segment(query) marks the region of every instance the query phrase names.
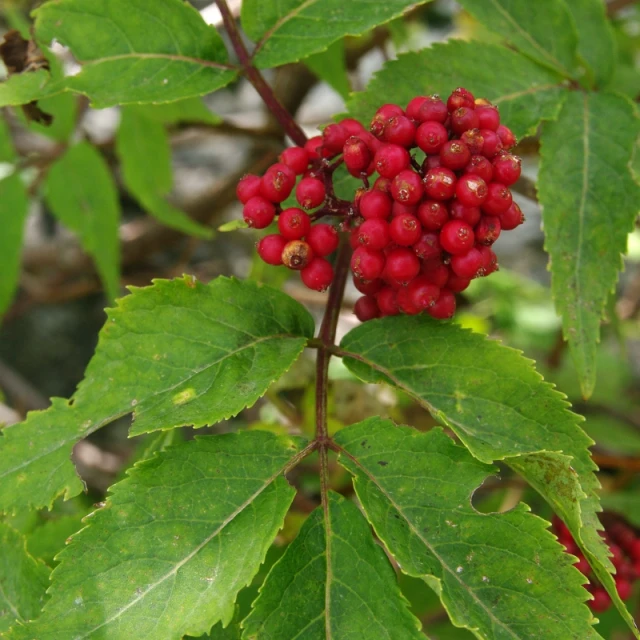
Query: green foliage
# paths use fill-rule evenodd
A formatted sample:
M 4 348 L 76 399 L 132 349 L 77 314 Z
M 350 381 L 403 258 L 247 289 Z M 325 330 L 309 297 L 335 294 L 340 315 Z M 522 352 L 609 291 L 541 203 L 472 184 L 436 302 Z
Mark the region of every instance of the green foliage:
M 12 75 L 6 80 L 0 83 L 0 107 L 7 106 L 14 106 L 26 104 L 36 99 L 45 97 L 59 93 L 63 90 L 63 86 L 60 84 L 55 85 L 49 82 L 50 76 L 48 72 L 44 70 L 38 70 L 33 72 Z
M 351 116 L 368 122 L 378 107 L 385 102 L 396 102 L 404 105 L 417 94 L 429 95 L 436 92 L 446 98 L 453 88 L 460 86 L 467 88 L 477 96 L 485 97 L 500 107 L 502 121 L 507 123 L 517 136 L 532 134 L 541 121 L 556 118 L 566 94 L 561 85 L 561 77 L 555 72 L 542 67 L 523 56 L 502 46 L 454 40 L 443 44 L 436 44 L 424 50 L 402 54 L 395 60 L 388 62 L 368 85 L 366 91 L 353 94 L 347 106 Z
M 384 637 L 393 640 L 423 639 L 419 621 L 411 616 L 397 585 L 395 574 L 383 552 L 374 542 L 367 523 L 355 505 L 338 494 L 330 492 L 326 509 L 319 507 L 309 515 L 297 537 L 267 577 L 251 613 L 243 623 L 243 638 L 250 640 L 303 637 L 307 639 Z
M 107 296 L 113 301 L 119 293 L 119 266 L 120 252 L 118 234 L 120 211 L 117 190 L 107 163 L 93 146 L 86 142 L 81 142 L 70 148 L 51 168 L 47 175 L 43 190 L 47 204 L 58 219 L 77 234 L 85 250 L 95 259 L 97 268 L 106 290 Z
M 610 291 L 614 288 L 621 265 L 621 255 L 626 249 L 627 235 L 632 229 L 639 209 L 640 189 L 631 176 L 629 166 L 640 127 L 632 106 L 627 100 L 616 95 L 572 92 L 567 99 L 557 121 L 547 125 L 543 132 L 538 192 L 542 204 L 545 233 L 545 247 L 550 255 L 553 292 L 557 309 L 562 316 L 564 334 L 569 343 L 581 383 L 583 395 L 589 398 L 594 388 L 596 376 L 596 344 L 599 338 L 599 327 Z
M 277 438 L 268 432 L 255 432 L 203 437 L 177 445 L 136 466 L 125 480 L 115 485 L 106 505 L 89 516 L 88 527 L 79 532 L 60 555 L 60 564 L 52 576 L 51 599 L 36 622 L 15 628 L 8 637 L 13 640 L 75 638 L 133 637 L 160 640 L 205 633 L 218 621 L 228 624 L 233 617 L 235 596 L 255 575 L 290 505 L 294 492 L 282 475 L 302 444 L 294 438 Z
M 9 526 L 0 522 L 0 575 L 0 633 L 7 631 L 16 620 L 22 622 L 37 617 L 46 599 L 45 592 L 48 584 L 49 570 L 43 563 L 36 560 L 27 552 L 24 537 Z
M 345 450 L 339 461 L 354 475 L 356 493 L 378 536 L 406 574 L 423 579 L 439 594 L 452 621 L 475 632 L 477 637 L 495 640 L 518 638 L 574 639 L 601 638 L 592 627 L 592 613 L 580 602 L 588 596 L 581 586 L 583 578 L 571 565 L 573 561 L 545 530 L 546 523 L 530 513 L 523 503 L 505 514 L 481 514 L 472 507 L 469 497 L 494 469 L 479 462 L 437 428 L 426 434 L 375 417 L 336 434 L 336 443 Z
M 237 73 L 227 66 L 227 54 L 223 42 L 215 29 L 206 25 L 196 10 L 180 0 L 95 0 L 89 4 L 84 0 L 57 0 L 43 5 L 35 13 L 37 39 L 47 45 L 54 39 L 70 48 L 73 54 L 83 67 L 80 73 L 65 80 L 64 87 L 86 94 L 94 106 L 101 108 L 117 104 L 153 102 L 167 102 L 204 94 L 229 83 Z M 31 99 L 39 95 L 32 90 Z
M 345 53 L 345 47 L 344 38 L 333 43 L 324 51 L 310 56 L 304 60 L 305 65 L 322 80 L 328 83 L 331 87 L 337 91 L 344 100 L 348 99 L 351 88 L 346 66 Z
M 242 24 L 245 31 L 257 44 L 253 60 L 258 68 L 271 67 L 297 61 L 324 50 L 335 41 L 347 35 L 360 35 L 379 25 L 398 17 L 411 7 L 428 2 L 430 0 L 388 0 L 384 2 L 372 2 L 368 0 L 351 0 L 347 2 L 340 0 L 245 0 L 242 4 Z

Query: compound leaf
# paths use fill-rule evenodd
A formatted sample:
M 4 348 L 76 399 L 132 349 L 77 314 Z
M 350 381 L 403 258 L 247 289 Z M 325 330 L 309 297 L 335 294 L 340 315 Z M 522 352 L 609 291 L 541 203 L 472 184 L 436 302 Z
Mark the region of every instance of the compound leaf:
M 243 622 L 244 640 L 271 640 L 277 638 L 304 638 L 308 640 L 324 640 L 328 638 L 387 638 L 391 640 L 419 640 L 424 637 L 420 632 L 420 623 L 410 613 L 398 587 L 395 573 L 384 553 L 375 543 L 367 522 L 354 504 L 338 494 L 329 492 L 326 510 L 321 505 L 310 514 L 297 536 L 265 580 L 251 613 Z
M 588 608 L 580 602 L 588 597 L 581 585 L 584 579 L 571 564 L 573 560 L 545 529 L 548 524 L 530 512 L 523 503 L 506 513 L 481 514 L 472 507 L 470 499 L 473 492 L 495 469 L 478 461 L 437 428 L 423 434 L 407 427 L 396 427 L 391 421 L 373 418 L 338 432 L 335 442 L 344 449 L 339 461 L 354 475 L 356 493 L 377 534 L 405 573 L 423 579 L 439 594 L 452 621 L 456 626 L 469 628 L 480 639 L 503 640 L 544 638 L 559 640 L 601 638 L 592 627 L 593 618 Z
M 324 50 L 335 41 L 347 35 L 360 35 L 379 25 L 398 17 L 411 8 L 425 3 L 430 0 L 390 0 L 383 2 L 368 0 L 351 0 L 347 2 L 340 0 L 245 0 L 242 4 L 242 25 L 246 32 L 257 43 L 253 60 L 260 69 L 297 61 L 310 55 Z
M 81 491 L 82 485 L 69 458 L 74 444 L 81 438 L 119 417 L 133 412 L 135 419 L 131 433 L 136 434 L 186 425 L 204 426 L 234 415 L 257 400 L 274 380 L 284 373 L 298 357 L 314 330 L 314 320 L 302 306 L 282 292 L 247 281 L 219 278 L 206 285 L 186 277 L 172 281 L 160 280 L 118 301 L 118 308 L 108 310 L 108 319 L 100 334 L 97 350 L 72 401 L 54 399 L 51 409 L 28 414 L 26 421 L 3 429 L 0 438 L 0 510 L 12 510 L 21 505 L 49 506 L 58 495 L 73 496 Z
M 215 28 L 208 26 L 194 8 L 179 0 L 55 0 L 42 5 L 35 13 L 37 38 L 45 44 L 55 40 L 69 47 L 82 68 L 80 73 L 66 79 L 64 86 L 89 96 L 94 106 L 99 108 L 120 104 L 152 102 L 167 102 L 208 93 L 229 83 L 237 74 L 227 63 L 227 51 Z
M 388 62 L 368 84 L 366 91 L 353 94 L 347 105 L 350 115 L 368 123 L 378 107 L 385 102 L 399 103 L 404 107 L 414 95 L 438 93 L 445 98 L 458 86 L 465 86 L 478 97 L 485 97 L 500 107 L 502 121 L 513 130 L 518 137 L 534 133 L 540 121 L 555 118 L 567 91 L 560 86 L 561 78 L 557 73 L 541 67 L 525 57 L 500 45 L 453 40 L 443 44 L 437 44 L 421 51 L 402 54 L 395 60 Z
M 109 299 L 114 300 L 119 293 L 119 263 L 120 253 L 118 233 L 120 214 L 117 190 L 106 162 L 95 148 L 87 142 L 80 142 L 68 150 L 49 170 L 44 186 L 44 192 L 47 203 L 56 217 L 77 234 L 85 250 L 95 259 L 98 271 L 103 282 Z
M 569 77 L 575 77 L 577 63 L 577 33 L 571 14 L 564 0 L 538 0 L 534 3 L 517 0 L 488 0 L 480 2 L 476 0 L 460 0 L 460 5 L 490 30 L 500 35 L 517 49 L 538 62 Z
M 122 117 L 116 140 L 116 149 L 121 161 L 122 173 L 125 184 L 130 191 L 152 215 L 168 226 L 201 237 L 211 237 L 211 231 L 192 220 L 183 212 L 169 204 L 165 199 L 173 185 L 170 145 L 166 130 L 160 121 L 147 116 L 142 107 L 125 107 L 122 111 Z
M 125 480 L 115 485 L 105 506 L 86 517 L 88 526 L 72 537 L 70 544 L 58 555 L 59 565 L 52 574 L 51 599 L 36 622 L 14 628 L 7 638 L 14 640 L 102 639 L 111 637 L 162 640 L 179 640 L 184 634 L 201 635 L 219 620 L 228 625 L 234 615 L 236 594 L 253 579 L 283 521 L 295 492 L 282 475 L 302 447 L 300 438 L 277 437 L 268 432 L 253 432 L 201 437 L 170 448 L 135 466 Z
M 0 547 L 2 551 L 0 555 L 0 633 L 7 631 L 16 621 L 23 622 L 37 617 L 46 599 L 45 593 L 47 588 L 50 570 L 43 563 L 36 560 L 27 552 L 25 539 L 22 535 L 6 524 L 0 522 Z
M 583 395 L 589 398 L 594 388 L 596 376 L 596 353 L 600 324 L 609 294 L 614 287 L 622 264 L 621 254 L 626 251 L 627 236 L 632 230 L 640 205 L 640 187 L 635 182 L 629 168 L 637 136 L 640 131 L 640 120 L 635 116 L 633 106 L 627 99 L 611 94 L 572 92 L 567 99 L 557 121 L 547 125 L 543 131 L 538 192 L 543 208 L 545 247 L 549 254 L 553 293 L 557 310 L 562 315 L 564 336 L 568 342 L 580 379 Z

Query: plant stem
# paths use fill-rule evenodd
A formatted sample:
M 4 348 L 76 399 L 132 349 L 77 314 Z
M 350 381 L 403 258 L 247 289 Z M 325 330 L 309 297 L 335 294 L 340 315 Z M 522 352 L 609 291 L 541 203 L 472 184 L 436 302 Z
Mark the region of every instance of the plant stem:
M 245 76 L 257 91 L 267 107 L 280 124 L 285 132 L 297 146 L 303 146 L 308 138 L 291 115 L 279 101 L 259 70 L 252 64 L 250 56 L 245 46 L 232 13 L 229 8 L 226 0 L 215 0 L 222 17 L 224 25 L 243 70 Z

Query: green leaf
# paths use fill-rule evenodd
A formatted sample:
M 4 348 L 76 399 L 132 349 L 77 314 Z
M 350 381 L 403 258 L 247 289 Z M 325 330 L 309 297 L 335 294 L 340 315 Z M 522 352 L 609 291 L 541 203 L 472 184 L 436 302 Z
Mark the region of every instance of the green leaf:
M 545 529 L 549 524 L 529 513 L 529 508 L 521 503 L 507 513 L 481 514 L 471 506 L 470 496 L 496 468 L 478 462 L 462 447 L 458 446 L 439 428 L 424 434 L 407 427 L 396 427 L 391 421 L 373 418 L 336 433 L 336 442 L 344 451 L 339 460 L 355 477 L 354 485 L 358 497 L 377 534 L 406 574 L 424 579 L 440 596 L 452 622 L 457 626 L 470 629 L 481 639 L 501 640 L 545 638 L 558 640 L 600 638 L 591 625 L 593 617 L 583 602 L 588 595 L 581 585 L 585 579 L 571 565 L 573 560 Z
M 324 81 L 335 90 L 344 100 L 348 99 L 351 90 L 351 86 L 346 66 L 344 38 L 333 43 L 324 51 L 310 56 L 304 60 L 304 64 L 320 79 Z
M 536 2 L 523 2 L 516 0 L 488 0 L 481 2 L 474 0 L 460 0 L 460 5 L 490 30 L 500 35 L 517 49 L 538 62 L 569 77 L 575 77 L 577 38 L 576 29 L 569 11 L 564 0 L 536 0 Z
M 42 560 L 50 566 L 54 566 L 57 564 L 54 559 L 59 552 L 64 548 L 66 540 L 72 535 L 83 528 L 82 519 L 84 514 L 72 514 L 62 516 L 48 520 L 33 530 L 27 537 L 27 546 L 28 550 L 33 556 Z
M 217 230 L 220 232 L 230 232 L 235 231 L 241 229 L 245 229 L 249 228 L 248 224 L 244 220 L 240 219 L 237 219 L 226 222 L 219 226 Z
M 612 493 L 605 493 L 602 497 L 602 503 L 605 509 L 616 512 L 626 517 L 633 526 L 640 527 L 640 495 L 636 489 L 635 491 Z
M 87 142 L 81 142 L 69 149 L 49 170 L 44 186 L 44 194 L 48 205 L 56 217 L 77 234 L 85 250 L 95 259 L 98 271 L 104 284 L 107 296 L 111 301 L 117 297 L 119 290 L 119 265 L 120 253 L 118 233 L 120 214 L 117 190 L 107 163 L 93 146 Z
M 52 574 L 51 598 L 41 617 L 32 623 L 15 628 L 8 638 L 12 640 L 59 640 L 63 638 L 128 638 L 162 640 L 177 640 L 186 634 L 201 635 L 219 620 L 228 625 L 234 614 L 236 593 L 251 582 L 283 521 L 295 493 L 283 475 L 302 446 L 299 438 L 277 438 L 268 432 L 255 432 L 199 437 L 171 448 L 135 466 L 125 480 L 115 485 L 105 507 L 90 514 L 87 527 L 77 534 L 59 556 L 60 564 Z
M 50 571 L 43 563 L 35 560 L 27 551 L 24 537 L 12 528 L 5 524 L 0 522 L 0 575 L 0 634 L 6 631 L 17 621 L 23 622 L 37 617 L 46 599 L 45 593 L 47 588 Z
M 398 17 L 411 8 L 430 0 L 388 0 L 384 2 L 372 2 L 368 0 L 291 0 L 245 0 L 242 4 L 242 25 L 248 36 L 257 42 L 253 60 L 259 68 L 273 67 L 296 61 L 324 50 L 335 41 L 347 35 L 360 35 L 379 25 Z
M 148 118 L 166 125 L 173 125 L 181 123 L 201 123 L 215 125 L 222 122 L 222 118 L 209 110 L 201 98 L 195 97 L 169 103 L 132 106 L 130 108 Z
M 143 111 L 135 108 L 124 108 L 116 139 L 116 150 L 120 159 L 124 183 L 131 192 L 152 215 L 168 226 L 199 237 L 211 237 L 211 231 L 192 220 L 183 212 L 170 205 L 165 199 L 172 189 L 173 181 L 169 140 L 163 124 L 156 120 L 146 117 Z
M 303 307 L 284 293 L 248 282 L 219 278 L 205 285 L 186 277 L 172 281 L 160 280 L 118 301 L 118 307 L 108 311 L 108 320 L 101 331 L 96 352 L 72 401 L 54 399 L 50 410 L 28 413 L 27 421 L 0 430 L 0 510 L 9 511 L 24 505 L 48 506 L 62 493 L 67 498 L 80 493 L 82 485 L 70 460 L 71 450 L 76 441 L 117 418 L 133 412 L 135 421 L 131 430 L 132 435 L 186 425 L 198 427 L 214 423 L 234 415 L 257 400 L 274 380 L 284 373 L 297 358 L 314 331 L 314 320 Z
M 2 275 L 0 279 L 0 316 L 8 308 L 13 298 L 18 282 L 21 265 L 22 242 L 25 223 L 29 208 L 29 199 L 25 188 L 18 174 L 14 173 L 0 181 L 0 254 L 2 258 Z
M 566 5 L 572 15 L 578 35 L 578 53 L 585 62 L 588 67 L 592 77 L 591 85 L 604 86 L 608 85 L 613 76 L 616 63 L 617 53 L 613 29 L 606 15 L 606 8 L 603 0 L 569 0 Z
M 633 180 L 629 167 L 636 139 L 640 130 L 640 120 L 636 118 L 632 104 L 624 98 L 611 94 L 572 92 L 568 97 L 557 121 L 547 125 L 543 131 L 538 193 L 543 209 L 545 247 L 549 254 L 553 293 L 557 310 L 562 315 L 564 336 L 568 341 L 580 380 L 584 397 L 591 396 L 596 380 L 596 354 L 600 323 L 609 293 L 615 286 L 622 263 L 621 254 L 626 250 L 627 236 L 632 229 L 640 206 L 640 188 Z
M 0 163 L 12 163 L 16 157 L 16 153 L 13 145 L 11 133 L 7 122 L 4 118 L 0 118 Z
M 226 85 L 237 75 L 227 63 L 227 52 L 215 28 L 208 26 L 194 8 L 179 0 L 57 0 L 44 4 L 35 12 L 37 40 L 47 43 L 55 40 L 69 47 L 83 69 L 80 73 L 66 79 L 65 86 L 89 96 L 94 106 L 99 108 L 121 104 L 152 102 L 167 102 L 204 94 Z
M 453 40 L 443 44 L 437 44 L 421 51 L 402 54 L 395 60 L 388 62 L 369 83 L 366 91 L 353 94 L 347 106 L 351 115 L 365 122 L 369 121 L 381 103 L 389 102 L 405 104 L 418 93 L 428 94 L 437 93 L 446 98 L 457 86 L 465 86 L 478 97 L 484 97 L 499 106 L 502 120 L 518 137 L 534 133 L 540 121 L 556 118 L 567 91 L 560 86 L 561 77 L 555 73 L 541 67 L 523 56 L 500 45 Z M 416 86 L 416 78 L 421 79 Z
M 12 75 L 6 80 L 0 83 L 0 107 L 7 106 L 16 106 L 26 104 L 35 100 L 59 93 L 64 90 L 64 86 L 60 83 L 51 83 L 49 73 L 43 69 L 32 72 L 28 72 Z
M 544 381 L 528 360 L 512 349 L 455 325 L 418 317 L 395 317 L 367 322 L 348 333 L 342 341 L 345 365 L 365 382 L 384 382 L 394 385 L 413 397 L 436 418 L 451 428 L 476 458 L 486 463 L 501 459 L 523 476 L 551 505 L 563 518 L 600 580 L 607 589 L 626 621 L 632 626 L 633 621 L 617 594 L 610 572 L 613 568 L 608 558 L 608 550 L 598 532 L 602 528 L 596 515 L 600 510 L 597 492 L 600 487 L 588 449 L 593 442 L 579 426 L 582 418 L 570 412 L 565 397 Z
M 277 638 L 303 638 L 307 640 L 324 640 L 328 638 L 387 638 L 391 640 L 423 639 L 419 622 L 408 610 L 406 601 L 399 590 L 395 574 L 382 549 L 375 543 L 369 526 L 356 506 L 338 494 L 329 492 L 327 508 L 319 507 L 310 514 L 296 538 L 265 580 L 251 613 L 243 622 L 244 640 L 269 640 Z

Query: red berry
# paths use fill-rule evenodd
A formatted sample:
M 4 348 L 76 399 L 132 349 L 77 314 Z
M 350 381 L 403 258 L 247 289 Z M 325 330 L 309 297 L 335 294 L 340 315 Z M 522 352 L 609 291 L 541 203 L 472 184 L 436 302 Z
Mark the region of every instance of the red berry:
M 616 576 L 615 582 L 617 591 L 619 596 L 622 600 L 626 600 L 630 598 L 632 594 L 632 586 L 631 582 L 625 579 Z
M 261 178 L 259 176 L 251 174 L 247 174 L 239 181 L 236 190 L 236 194 L 239 200 L 244 204 L 245 204 L 253 197 L 260 195 Z
M 614 544 L 610 544 L 609 546 L 611 553 L 611 561 L 615 568 L 619 571 L 626 563 L 626 559 L 621 549 L 618 545 Z
M 593 599 L 587 602 L 588 605 L 592 611 L 598 613 L 602 613 L 606 611 L 610 608 L 611 604 L 611 599 L 607 592 L 602 587 L 598 587 L 593 589 Z
M 477 207 L 483 204 L 487 198 L 489 193 L 487 185 L 483 179 L 474 174 L 465 174 L 456 182 L 456 196 L 462 205 L 469 207 Z
M 323 142 L 322 136 L 314 136 L 305 143 L 304 148 L 307 152 L 309 156 L 309 160 L 311 161 L 319 159 L 321 156 L 321 149 Z
M 481 129 L 488 129 L 493 131 L 497 130 L 500 124 L 500 116 L 497 108 L 492 105 L 477 105 L 475 110 L 479 123 L 477 126 Z
M 437 300 L 440 293 L 440 289 L 432 283 L 429 279 L 424 276 L 418 276 L 411 281 L 407 287 L 410 300 L 413 306 L 422 311 L 432 306 Z
M 483 263 L 482 276 L 487 276 L 499 269 L 498 266 L 497 256 L 490 247 L 486 246 L 480 246 L 479 249 L 483 257 Z
M 324 183 L 320 179 L 309 177 L 304 177 L 297 185 L 295 192 L 297 200 L 304 209 L 311 209 L 317 207 L 324 202 L 326 195 Z
M 404 147 L 394 144 L 388 144 L 381 147 L 376 153 L 374 159 L 375 170 L 383 177 L 389 178 L 393 178 L 408 167 L 410 163 L 410 157 L 408 152 Z
M 397 105 L 393 104 L 385 104 L 378 109 L 371 122 L 370 126 L 370 130 L 373 135 L 377 137 L 381 137 L 383 133 L 385 125 L 389 119 L 395 116 L 404 115 L 404 111 Z
M 513 200 L 511 206 L 506 211 L 499 215 L 502 230 L 512 230 L 514 229 L 525 221 L 524 216 L 518 204 Z
M 439 319 L 449 319 L 454 315 L 456 307 L 456 301 L 453 293 L 447 289 L 441 289 L 439 298 L 434 305 L 427 309 L 427 313 L 434 318 Z
M 411 147 L 414 143 L 416 128 L 409 118 L 403 115 L 394 116 L 388 120 L 384 128 L 383 134 L 383 138 L 387 143 L 399 145 L 405 147 Z
M 391 214 L 393 217 L 404 214 L 417 215 L 418 205 L 410 205 L 401 203 L 394 200 L 392 202 Z
M 408 287 L 400 287 L 396 292 L 396 301 L 399 308 L 401 312 L 410 315 L 415 315 L 419 314 L 421 310 L 413 304 L 413 302 L 409 293 Z
M 497 216 L 507 211 L 512 203 L 512 195 L 509 189 L 503 184 L 497 182 L 493 182 L 488 185 L 488 193 L 486 198 L 481 207 L 484 213 L 494 216 Z
M 494 169 L 490 160 L 481 155 L 472 155 L 469 163 L 465 168 L 465 173 L 474 174 L 480 177 L 488 184 L 493 178 Z
M 455 199 L 449 204 L 450 218 L 461 220 L 473 227 L 478 223 L 481 217 L 481 211 L 479 207 L 475 206 L 464 206 L 459 200 Z
M 272 202 L 261 196 L 254 196 L 248 200 L 243 209 L 243 218 L 249 227 L 257 229 L 265 228 L 273 222 L 276 210 L 275 206 Z
M 450 113 L 461 107 L 466 107 L 471 109 L 475 109 L 475 99 L 472 93 L 461 87 L 459 87 L 452 92 L 447 101 L 447 108 Z
M 281 234 L 286 240 L 296 240 L 301 239 L 307 235 L 311 228 L 311 221 L 308 215 L 300 209 L 296 208 L 289 208 L 282 211 L 278 219 L 278 227 Z
M 374 280 L 381 276 L 385 265 L 385 257 L 382 252 L 373 250 L 362 246 L 355 250 L 351 258 L 351 268 L 356 277 L 366 280 Z
M 437 154 L 448 139 L 448 133 L 445 127 L 439 122 L 429 120 L 423 123 L 417 128 L 415 136 L 415 141 L 419 148 L 427 154 Z
M 628 553 L 635 562 L 640 562 L 640 539 L 636 539 L 628 546 L 627 551 Z
M 441 229 L 444 224 L 449 220 L 449 213 L 447 207 L 443 202 L 432 200 L 425 200 L 417 207 L 417 216 L 422 226 L 425 230 L 434 231 Z
M 438 233 L 430 232 L 424 232 L 418 241 L 414 244 L 412 248 L 415 254 L 421 259 L 426 261 L 433 259 L 440 258 L 442 254 L 442 248 L 440 242 L 440 237 Z
M 495 131 L 487 129 L 481 129 L 480 132 L 483 138 L 482 155 L 490 159 L 499 153 L 503 148 L 503 144 Z
M 462 142 L 458 140 L 452 140 L 445 143 L 440 150 L 440 157 L 441 165 L 455 171 L 462 169 L 468 164 L 471 158 L 471 153 L 466 145 Z
M 279 203 L 288 198 L 295 184 L 296 176 L 294 172 L 286 165 L 282 163 L 276 163 L 270 167 L 261 179 L 260 190 L 260 195 L 275 203 Z
M 450 265 L 453 272 L 458 276 L 465 279 L 474 279 L 483 268 L 483 257 L 479 250 L 473 247 L 465 253 L 452 256 Z
M 628 552 L 629 548 L 634 542 L 636 538 L 635 532 L 623 522 L 617 521 L 611 525 L 610 530 L 611 537 L 615 540 L 617 544 Z
M 350 174 L 359 177 L 361 173 L 366 171 L 371 161 L 373 156 L 371 151 L 365 142 L 359 137 L 351 136 L 346 142 L 343 148 L 343 156 L 346 167 Z
M 437 168 L 442 166 L 439 154 L 435 155 L 428 155 L 424 160 L 421 166 L 421 171 L 425 174 L 431 169 Z
M 494 177 L 495 181 L 503 184 L 509 186 L 515 183 L 519 178 L 521 174 L 521 160 L 518 156 L 505 152 L 503 152 L 496 157 L 493 161 Z
M 383 287 L 375 296 L 376 300 L 381 316 L 389 316 L 398 314 L 399 312 L 397 301 L 396 291 L 391 287 Z
M 306 267 L 301 270 L 301 278 L 304 284 L 310 289 L 318 291 L 325 291 L 330 285 L 333 279 L 334 273 L 332 265 L 325 258 L 315 257 Z
M 287 241 L 284 237 L 279 234 L 271 234 L 262 238 L 257 244 L 257 251 L 259 256 L 265 263 L 276 266 L 282 265 L 282 253 Z
M 375 181 L 373 185 L 372 189 L 381 191 L 387 194 L 391 193 L 390 192 L 390 188 L 392 180 L 389 178 L 379 176 Z
M 328 125 L 323 131 L 322 135 L 324 148 L 336 154 L 340 153 L 349 135 L 348 131 L 342 125 L 333 123 Z
M 501 230 L 500 219 L 496 216 L 483 216 L 476 226 L 474 230 L 476 242 L 480 244 L 490 246 L 497 240 L 500 235 Z
M 367 220 L 358 228 L 357 235 L 358 241 L 361 245 L 369 247 L 371 249 L 379 251 L 383 249 L 390 243 L 391 239 L 389 224 L 384 219 L 378 218 L 372 218 Z
M 515 146 L 517 144 L 517 140 L 515 136 L 511 130 L 507 127 L 503 125 L 500 125 L 497 130 L 497 134 L 501 141 L 504 148 L 508 150 Z
M 408 104 L 405 110 L 406 116 L 413 120 L 419 120 L 419 111 L 423 104 L 429 101 L 429 98 L 425 96 L 417 96 L 412 99 Z
M 420 270 L 420 263 L 414 252 L 404 247 L 400 247 L 392 250 L 386 256 L 385 275 L 401 283 L 407 283 L 417 276 Z
M 416 119 L 421 122 L 432 121 L 443 123 L 447 120 L 448 115 L 447 105 L 436 95 L 432 95 L 423 102 L 418 109 L 417 117 Z
M 423 192 L 422 183 L 420 175 L 414 171 L 410 170 L 404 170 L 395 176 L 390 189 L 393 199 L 401 203 L 411 205 L 416 204 L 421 200 Z
M 580 551 L 575 554 L 578 559 L 574 566 L 584 575 L 587 576 L 591 573 L 591 568 L 589 564 L 584 556 Z
M 484 139 L 479 129 L 472 129 L 464 132 L 460 137 L 460 142 L 464 143 L 468 148 L 471 154 L 474 155 L 481 154 L 484 143 Z
M 442 262 L 440 258 L 436 258 L 423 262 L 422 273 L 428 280 L 440 288 L 444 287 L 447 283 L 450 273 L 449 268 L 444 264 Z
M 419 240 L 422 232 L 421 224 L 417 217 L 407 214 L 403 214 L 392 218 L 389 228 L 389 232 L 392 240 L 397 244 L 401 246 L 411 246 Z
M 354 312 L 357 318 L 362 322 L 364 322 L 379 317 L 380 312 L 375 298 L 371 296 L 363 296 L 357 300 L 354 306 Z
M 349 136 L 359 136 L 366 131 L 365 127 L 357 120 L 352 118 L 345 118 L 338 123 L 344 128 L 345 128 Z
M 473 230 L 470 225 L 460 220 L 451 220 L 445 224 L 440 233 L 440 243 L 444 250 L 453 255 L 467 253 L 473 246 L 475 238 Z
M 304 173 L 308 167 L 310 158 L 307 149 L 300 147 L 289 147 L 282 152 L 279 157 L 280 161 L 291 169 L 296 175 L 300 175 Z
M 481 126 L 476 110 L 468 107 L 460 107 L 451 114 L 451 121 L 450 125 L 452 130 L 457 134 L 460 135 L 469 130 L 477 129 Z
M 355 288 L 359 291 L 365 295 L 374 295 L 383 288 L 384 284 L 381 279 L 369 280 L 362 280 L 355 277 L 354 276 L 353 280 Z
M 359 213 L 366 219 L 380 218 L 384 219 L 388 218 L 391 212 L 391 198 L 385 193 L 379 190 L 371 190 L 363 194 L 359 202 Z
M 282 252 L 282 261 L 285 266 L 294 270 L 301 270 L 310 265 L 314 258 L 313 251 L 308 243 L 300 240 L 292 240 L 286 244 Z
M 452 170 L 445 167 L 438 167 L 429 170 L 424 179 L 424 190 L 428 198 L 436 200 L 447 200 L 453 197 L 456 187 L 456 177 Z
M 448 272 L 448 278 L 446 282 L 446 286 L 451 292 L 458 293 L 464 291 L 469 285 L 471 281 L 470 279 L 459 276 L 453 272 Z
M 311 227 L 305 238 L 312 248 L 316 256 L 324 257 L 332 253 L 337 249 L 339 242 L 339 237 L 337 231 L 332 225 L 321 223 Z

